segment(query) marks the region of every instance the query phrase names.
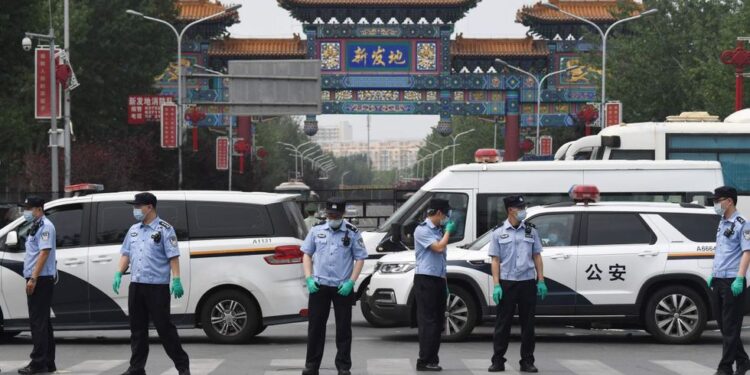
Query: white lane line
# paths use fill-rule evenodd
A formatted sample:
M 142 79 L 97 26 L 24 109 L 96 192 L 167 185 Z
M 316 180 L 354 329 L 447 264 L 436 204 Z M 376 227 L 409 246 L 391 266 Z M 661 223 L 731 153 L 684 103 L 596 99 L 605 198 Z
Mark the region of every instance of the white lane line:
M 1 369 L 5 372 L 14 372 L 18 369 L 24 367 L 28 364 L 29 361 L 0 361 L 0 369 Z
M 576 374 L 581 375 L 599 375 L 603 374 L 612 375 L 622 375 L 622 373 L 597 360 L 560 360 L 559 362 L 565 367 Z
M 652 360 L 651 362 L 655 364 L 665 368 L 673 372 L 683 375 L 696 375 L 711 374 L 716 371 L 716 370 L 689 360 Z
M 467 369 L 474 375 L 484 375 L 489 374 L 487 370 L 491 364 L 491 360 L 487 359 L 462 359 L 463 362 Z M 505 365 L 506 371 L 502 374 L 519 374 L 507 362 Z
M 275 367 L 296 368 L 303 368 L 305 365 L 305 359 L 299 359 L 296 358 L 292 359 L 273 359 L 270 364 L 271 367 Z
M 65 370 L 64 372 L 76 374 L 87 375 L 96 375 L 106 373 L 110 370 L 123 364 L 127 362 L 124 360 L 86 360 Z
M 222 359 L 190 359 L 190 368 L 191 374 L 200 374 L 205 375 L 210 374 L 225 361 Z M 162 373 L 162 375 L 177 375 L 177 372 L 175 368 L 173 368 Z
M 367 370 L 369 375 L 401 375 L 416 374 L 415 368 L 410 359 L 403 359 L 396 358 L 392 359 L 367 359 Z

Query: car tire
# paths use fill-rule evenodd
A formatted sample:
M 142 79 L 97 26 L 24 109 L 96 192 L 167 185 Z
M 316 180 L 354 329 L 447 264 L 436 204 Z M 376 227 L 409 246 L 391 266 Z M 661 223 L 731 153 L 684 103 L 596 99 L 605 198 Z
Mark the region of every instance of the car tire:
M 246 293 L 236 290 L 221 290 L 213 294 L 206 299 L 201 311 L 201 321 L 203 330 L 212 342 L 223 344 L 239 344 L 247 342 L 261 331 L 261 318 L 259 310 L 254 300 Z
M 255 335 L 259 335 L 260 334 L 266 330 L 268 326 L 266 325 L 260 325 L 258 329 L 255 333 Z
M 450 284 L 449 289 L 450 293 L 447 304 L 445 326 L 443 333 L 443 340 L 450 342 L 464 341 L 470 335 L 477 323 L 478 307 L 476 302 L 472 295 L 462 287 Z
M 659 289 L 649 297 L 644 313 L 644 319 L 647 331 L 653 335 L 659 342 L 667 344 L 689 344 L 698 340 L 705 328 L 708 314 L 705 300 L 696 292 L 692 289 L 684 286 L 673 285 Z
M 360 309 L 365 319 L 368 323 L 374 327 L 379 328 L 389 328 L 398 326 L 398 324 L 394 321 L 382 318 L 371 311 L 369 304 L 366 300 L 366 296 L 364 294 L 360 300 Z

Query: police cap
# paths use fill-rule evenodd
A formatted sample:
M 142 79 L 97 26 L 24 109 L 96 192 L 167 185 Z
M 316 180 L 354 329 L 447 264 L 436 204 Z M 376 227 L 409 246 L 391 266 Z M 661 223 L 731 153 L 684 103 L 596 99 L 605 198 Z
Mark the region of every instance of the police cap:
M 511 195 L 503 198 L 503 200 L 506 210 L 513 207 L 520 208 L 526 207 L 527 204 L 525 198 L 521 195 Z
M 156 208 L 157 204 L 157 198 L 153 194 L 146 192 L 142 192 L 144 193 L 139 193 L 135 195 L 135 200 L 126 202 L 127 204 L 136 205 L 151 205 Z
M 430 210 L 438 210 L 447 215 L 449 210 L 450 212 L 450 205 L 448 200 L 439 198 L 432 198 L 429 203 L 428 208 Z
M 736 205 L 738 196 L 737 190 L 733 187 L 729 186 L 722 186 L 715 189 L 713 195 L 708 198 L 713 200 L 717 200 L 723 198 L 731 198 Z
M 23 203 L 19 204 L 20 207 L 27 208 L 27 209 L 34 208 L 43 208 L 45 202 L 43 198 L 36 196 L 28 196 Z
M 342 198 L 334 197 L 329 199 L 326 203 L 326 214 L 341 214 L 345 213 L 346 209 L 346 203 Z

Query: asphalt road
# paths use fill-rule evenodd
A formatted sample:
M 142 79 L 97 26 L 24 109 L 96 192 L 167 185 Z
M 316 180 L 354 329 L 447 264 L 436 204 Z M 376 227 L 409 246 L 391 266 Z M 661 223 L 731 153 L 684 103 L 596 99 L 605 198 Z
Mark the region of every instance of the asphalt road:
M 721 338 L 714 325 L 710 325 L 699 342 L 689 346 L 672 346 L 659 344 L 646 333 L 638 331 L 600 330 L 593 331 L 561 327 L 541 327 L 537 329 L 536 363 L 542 374 L 557 374 L 615 375 L 624 374 L 712 374 L 721 354 Z M 192 374 L 233 374 L 287 375 L 299 374 L 304 362 L 306 343 L 306 323 L 270 327 L 250 344 L 231 346 L 211 344 L 200 330 L 181 330 L 183 344 L 191 359 Z M 355 308 L 354 318 L 353 374 L 382 375 L 405 375 L 416 374 L 414 368 L 418 348 L 416 330 L 408 328 L 371 328 Z M 58 373 L 77 374 L 118 374 L 126 369 L 130 351 L 128 332 L 124 331 L 57 332 Z M 492 348 L 492 326 L 478 327 L 468 341 L 459 343 L 443 343 L 440 354 L 444 374 L 487 374 Z M 6 374 L 27 363 L 31 345 L 30 336 L 25 332 L 17 337 L 0 344 L 0 369 Z M 164 352 L 154 332 L 147 369 L 148 374 L 176 374 L 171 362 Z M 326 353 L 320 374 L 336 374 L 333 359 L 335 355 L 334 326 L 332 320 L 329 324 Z M 519 329 L 514 328 L 508 356 L 508 366 L 517 370 L 519 357 Z M 750 331 L 745 336 L 746 345 L 750 345 Z M 750 320 L 746 320 L 746 328 L 750 329 Z M 509 368 L 508 374 L 516 373 Z

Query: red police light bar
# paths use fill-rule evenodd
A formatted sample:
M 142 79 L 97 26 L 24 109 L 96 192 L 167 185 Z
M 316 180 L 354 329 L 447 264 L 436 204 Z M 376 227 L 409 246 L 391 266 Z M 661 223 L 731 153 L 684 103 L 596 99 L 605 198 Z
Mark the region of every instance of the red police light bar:
M 497 149 L 478 149 L 475 153 L 475 163 L 499 163 L 499 155 Z
M 80 184 L 68 185 L 63 188 L 66 193 L 73 193 L 94 192 L 99 192 L 104 190 L 103 184 L 82 183 Z
M 598 202 L 600 199 L 600 193 L 597 187 L 592 185 L 573 185 L 569 191 L 569 195 L 571 199 L 575 202 L 580 202 L 587 203 Z

